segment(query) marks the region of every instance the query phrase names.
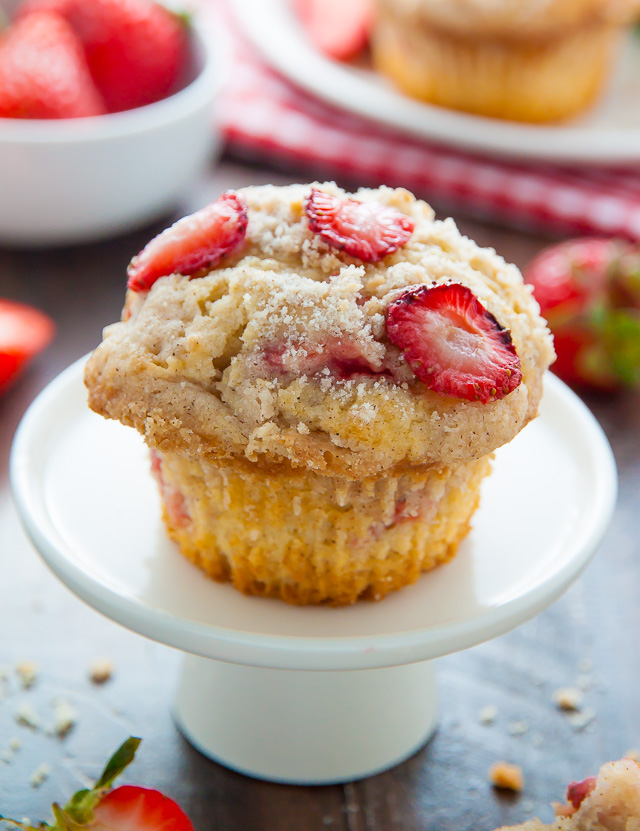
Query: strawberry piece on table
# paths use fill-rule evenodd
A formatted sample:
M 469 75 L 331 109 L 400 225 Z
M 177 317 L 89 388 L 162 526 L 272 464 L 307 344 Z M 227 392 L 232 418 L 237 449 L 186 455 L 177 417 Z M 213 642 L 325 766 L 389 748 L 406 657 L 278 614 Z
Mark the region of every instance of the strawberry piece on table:
M 24 831 L 127 831 L 195 831 L 189 819 L 175 802 L 158 791 L 136 786 L 123 786 L 111 790 L 114 781 L 133 760 L 141 739 L 131 737 L 125 741 L 108 762 L 100 778 L 91 789 L 83 789 L 75 793 L 64 807 L 54 802 L 53 807 L 54 825 L 43 823 L 36 828 L 23 822 L 1 817 Z
M 574 782 L 570 783 L 567 789 L 567 801 L 570 802 L 574 809 L 579 809 L 582 803 L 586 798 L 593 791 L 596 786 L 597 781 L 597 777 L 591 776 L 580 782 Z
M 49 317 L 40 311 L 29 306 L 11 301 L 0 299 L 0 391 L 6 388 L 26 367 L 31 359 L 43 350 L 51 341 L 55 332 L 55 325 Z
M 94 82 L 111 112 L 126 110 L 152 103 L 165 97 L 175 91 L 187 62 L 187 32 L 183 19 L 152 0 L 37 0 L 31 0 L 20 10 L 23 16 L 43 8 L 56 11 L 65 17 L 83 44 L 87 62 Z
M 518 387 L 522 379 L 520 360 L 513 345 L 510 334 L 480 302 L 467 287 L 456 283 L 431 286 L 415 286 L 403 291 L 389 306 L 387 312 L 387 333 L 390 341 L 402 351 L 407 362 L 419 380 L 429 389 L 441 394 L 483 403 L 502 398 Z
M 640 248 L 625 241 L 593 238 L 573 240 L 550 247 L 535 258 L 525 272 L 525 280 L 533 285 L 535 296 L 554 336 L 557 359 L 553 371 L 570 384 L 602 391 L 613 391 L 621 388 L 640 386 Z
M 242 197 L 233 191 L 227 191 L 212 203 L 199 211 L 181 219 L 152 240 L 145 247 L 131 262 L 128 269 L 128 289 L 140 292 L 148 291 L 160 277 L 178 273 L 188 276 L 203 268 L 216 266 L 224 256 L 237 250 L 244 243 L 248 221 L 247 205 Z
M 0 118 L 53 119 L 93 116 L 105 113 L 105 106 L 91 78 L 81 45 L 73 31 L 63 19 L 56 15 L 42 12 L 22 19 L 9 28 L 0 44 Z
M 345 60 L 355 56 L 366 47 L 372 26 L 373 12 L 371 0 L 318 0 L 295 0 L 296 9 L 301 22 L 315 46 L 328 56 L 340 60 Z
M 338 198 L 315 187 L 305 201 L 304 208 L 309 221 L 309 228 L 330 245 L 366 262 L 377 262 L 397 250 L 411 238 L 415 225 L 412 218 L 393 208 L 374 201 L 359 202 L 355 200 Z

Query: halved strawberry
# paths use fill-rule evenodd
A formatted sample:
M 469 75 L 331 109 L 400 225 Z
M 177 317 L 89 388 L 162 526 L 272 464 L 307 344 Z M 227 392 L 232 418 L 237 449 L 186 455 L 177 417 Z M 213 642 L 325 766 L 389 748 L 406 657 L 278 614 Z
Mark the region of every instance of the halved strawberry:
M 54 824 L 40 823 L 36 829 L 27 823 L 1 817 L 0 821 L 4 820 L 26 831 L 115 831 L 195 831 L 189 819 L 175 802 L 157 791 L 136 786 L 123 786 L 111 791 L 114 779 L 132 762 L 141 739 L 130 737 L 110 758 L 101 776 L 92 789 L 83 789 L 75 793 L 63 808 L 57 803 L 53 803 Z
M 640 386 L 640 247 L 623 240 L 593 238 L 572 240 L 548 248 L 534 259 L 525 272 L 525 279 L 533 285 L 535 296 L 554 336 L 557 360 L 552 370 L 570 384 L 604 391 Z
M 330 245 L 366 262 L 377 262 L 395 251 L 407 242 L 413 234 L 415 224 L 412 218 L 393 208 L 374 201 L 359 202 L 355 200 L 338 198 L 324 191 L 314 188 L 303 204 L 309 221 L 309 228 Z
M 52 320 L 42 312 L 29 306 L 0 298 L 0 391 L 7 387 L 26 367 L 31 359 L 44 349 L 51 341 L 55 332 L 55 326 Z
M 387 333 L 390 341 L 400 349 L 412 370 L 428 389 L 443 394 L 483 403 L 502 398 L 518 387 L 522 379 L 520 360 L 513 345 L 510 334 L 465 286 L 453 283 L 433 286 L 420 285 L 405 289 L 389 306 L 387 312 Z
M 295 0 L 295 5 L 300 19 L 313 43 L 328 56 L 340 60 L 344 60 L 355 56 L 366 46 L 373 23 L 373 9 L 371 0 L 308 0 Z
M 248 221 L 247 205 L 242 197 L 234 191 L 227 191 L 211 204 L 197 212 L 181 219 L 150 241 L 140 253 L 132 259 L 127 271 L 129 289 L 140 292 L 147 291 L 160 277 L 178 273 L 188 276 L 203 268 L 216 266 L 224 256 L 238 249 L 244 242 Z
M 570 783 L 567 789 L 567 801 L 571 803 L 574 809 L 579 809 L 582 803 L 596 787 L 597 777 L 593 776 L 587 778 L 583 781 Z
M 45 119 L 73 118 L 98 115 L 106 112 L 105 106 L 92 80 L 78 39 L 65 20 L 54 14 L 41 12 L 20 20 L 8 29 L 0 44 L 0 118 Z
M 175 91 L 187 59 L 187 36 L 184 21 L 154 0 L 28 0 L 21 8 L 19 14 L 25 16 L 41 9 L 52 10 L 65 17 L 83 44 L 85 55 L 93 80 L 111 112 L 129 109 L 152 103 Z

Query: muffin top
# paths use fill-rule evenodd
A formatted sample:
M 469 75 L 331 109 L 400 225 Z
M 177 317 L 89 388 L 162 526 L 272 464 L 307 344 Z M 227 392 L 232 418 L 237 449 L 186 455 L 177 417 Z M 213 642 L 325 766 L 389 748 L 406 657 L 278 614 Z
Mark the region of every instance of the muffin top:
M 380 5 L 390 12 L 396 12 L 414 19 L 426 21 L 453 33 L 480 36 L 508 37 L 526 40 L 538 36 L 553 36 L 562 35 L 565 29 L 602 21 L 617 24 L 627 24 L 640 14 L 640 0 L 379 0 Z
M 432 209 L 403 189 L 363 189 L 350 196 L 332 183 L 283 187 L 265 186 L 230 192 L 153 240 L 129 266 L 129 290 L 121 322 L 109 326 L 85 370 L 91 408 L 139 429 L 151 446 L 209 458 L 235 458 L 267 467 L 284 462 L 332 474 L 361 477 L 408 465 L 447 465 L 475 459 L 508 442 L 537 413 L 543 373 L 553 359 L 551 339 L 537 305 L 516 267 L 459 234 L 453 220 L 436 221 Z

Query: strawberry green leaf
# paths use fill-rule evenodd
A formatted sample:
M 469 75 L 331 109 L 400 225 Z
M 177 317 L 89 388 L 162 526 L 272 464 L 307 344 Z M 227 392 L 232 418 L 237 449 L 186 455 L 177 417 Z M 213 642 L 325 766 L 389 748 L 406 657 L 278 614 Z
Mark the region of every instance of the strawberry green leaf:
M 130 737 L 116 750 L 107 763 L 100 777 L 91 790 L 83 789 L 76 792 L 65 806 L 63 812 L 67 825 L 60 825 L 60 821 L 57 816 L 57 831 L 74 831 L 77 827 L 89 824 L 93 818 L 94 809 L 106 791 L 109 790 L 114 781 L 133 760 L 141 740 L 140 738 Z
M 100 778 L 94 785 L 94 789 L 105 789 L 111 787 L 114 781 L 131 763 L 141 742 L 141 738 L 130 737 L 119 747 L 108 761 Z

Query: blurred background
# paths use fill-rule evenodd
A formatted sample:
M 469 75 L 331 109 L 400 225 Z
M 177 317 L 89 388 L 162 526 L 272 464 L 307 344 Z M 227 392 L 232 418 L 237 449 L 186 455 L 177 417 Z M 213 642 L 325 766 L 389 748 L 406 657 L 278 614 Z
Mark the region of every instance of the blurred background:
M 415 0 L 202 0 L 182 4 L 180 17 L 146 0 L 0 0 L 4 21 L 0 39 L 0 559 L 4 596 L 0 648 L 0 814 L 45 817 L 50 804 L 86 782 L 127 734 L 142 735 L 145 742 L 129 778 L 162 789 L 180 802 L 198 829 L 287 828 L 484 830 L 538 816 L 551 821 L 550 801 L 563 798 L 565 786 L 639 746 L 640 660 L 634 634 L 640 624 L 637 501 L 640 482 L 640 46 L 637 3 L 496 2 Z M 169 223 L 206 205 L 229 187 L 328 179 L 351 189 L 382 184 L 407 188 L 432 204 L 440 217 L 452 215 L 464 233 L 518 265 L 532 286 L 556 339 L 556 371 L 586 402 L 608 435 L 619 467 L 620 496 L 613 523 L 593 564 L 563 599 L 518 631 L 441 662 L 442 718 L 437 734 L 416 756 L 393 770 L 362 782 L 321 788 L 292 787 L 249 780 L 204 758 L 181 737 L 170 718 L 177 655 L 101 618 L 59 585 L 42 564 L 22 530 L 11 498 L 8 476 L 11 441 L 25 409 L 49 380 L 100 342 L 102 328 L 121 316 L 128 261 Z M 493 789 L 486 775 L 491 764 L 502 759 L 522 766 L 525 786 L 519 793 Z M 113 664 L 112 678 L 99 685 L 89 679 L 91 663 L 103 656 Z M 56 733 L 54 700 L 66 700 L 74 715 L 67 730 Z M 574 710 L 560 708 L 553 694 L 566 686 L 579 693 Z M 30 685 L 16 667 L 26 661 L 37 667 Z M 43 763 L 47 771 L 35 787 L 33 775 Z

